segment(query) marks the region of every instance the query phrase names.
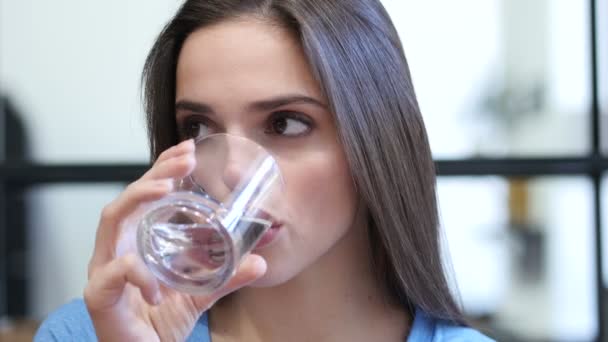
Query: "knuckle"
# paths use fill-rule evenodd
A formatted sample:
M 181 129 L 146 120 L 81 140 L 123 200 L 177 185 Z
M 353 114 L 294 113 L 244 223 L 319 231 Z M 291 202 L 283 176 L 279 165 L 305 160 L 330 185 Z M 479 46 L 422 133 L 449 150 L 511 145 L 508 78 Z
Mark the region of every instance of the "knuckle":
M 140 187 L 141 181 L 138 180 L 138 181 L 133 182 L 127 185 L 124 192 L 126 193 L 131 192 L 138 191 L 136 190 Z
M 87 309 L 91 315 L 95 312 L 99 305 L 100 300 L 98 292 L 93 287 L 90 282 L 89 282 L 83 291 L 83 300 Z
M 155 160 L 148 171 L 149 172 L 159 167 L 159 165 L 161 165 L 166 161 L 169 159 L 166 155 L 161 155 L 160 157 Z
M 111 203 L 105 206 L 104 206 L 101 212 L 101 220 L 104 221 L 112 221 L 116 216 L 116 209 L 114 203 Z
M 194 162 L 194 160 L 193 156 L 189 155 L 185 155 L 177 160 L 176 162 L 176 166 L 181 169 L 190 167 Z
M 90 307 L 90 305 L 93 301 L 94 292 L 91 288 L 90 283 L 84 288 L 83 295 L 83 299 L 86 304 Z
M 138 258 L 135 254 L 131 253 L 126 255 L 121 259 L 122 266 L 126 268 L 127 269 L 131 269 L 135 268 L 138 264 Z
M 166 168 L 171 163 L 172 159 L 168 159 L 164 160 L 160 160 L 155 163 L 149 170 L 148 173 L 149 179 L 152 179 L 157 178 L 157 174 L 162 173 L 162 170 Z
M 170 147 L 161 152 L 156 159 L 157 161 L 164 158 L 175 149 L 175 146 L 171 146 L 173 147 Z

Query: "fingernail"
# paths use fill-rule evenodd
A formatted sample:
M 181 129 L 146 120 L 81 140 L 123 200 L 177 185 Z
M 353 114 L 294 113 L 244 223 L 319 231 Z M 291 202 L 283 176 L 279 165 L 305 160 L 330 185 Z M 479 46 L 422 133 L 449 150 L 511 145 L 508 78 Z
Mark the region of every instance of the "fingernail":
M 186 160 L 188 164 L 192 164 L 192 165 L 196 164 L 196 160 L 193 154 L 188 154 L 184 156 L 184 160 Z

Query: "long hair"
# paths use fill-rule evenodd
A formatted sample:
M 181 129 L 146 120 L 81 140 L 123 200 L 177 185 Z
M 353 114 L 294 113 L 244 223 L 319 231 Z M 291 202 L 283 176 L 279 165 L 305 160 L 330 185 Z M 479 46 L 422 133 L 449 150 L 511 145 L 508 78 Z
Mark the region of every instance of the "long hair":
M 465 320 L 449 289 L 441 260 L 435 172 L 427 136 L 402 45 L 389 16 L 378 0 L 187 0 L 157 38 L 146 61 L 142 78 L 152 160 L 156 159 L 161 152 L 178 142 L 174 108 L 177 59 L 184 41 L 195 30 L 225 20 L 251 15 L 282 26 L 294 34 L 299 41 L 332 111 L 356 187 L 369 212 L 369 237 L 374 274 L 391 300 L 412 313 L 417 307 L 436 318 L 462 324 Z

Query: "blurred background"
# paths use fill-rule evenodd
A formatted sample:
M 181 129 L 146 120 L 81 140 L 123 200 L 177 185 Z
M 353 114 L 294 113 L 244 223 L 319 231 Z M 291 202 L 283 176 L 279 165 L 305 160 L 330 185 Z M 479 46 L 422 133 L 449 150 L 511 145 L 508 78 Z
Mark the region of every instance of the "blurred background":
M 383 0 L 402 38 L 439 171 L 438 190 L 445 245 L 451 256 L 452 286 L 458 290 L 466 313 L 500 341 L 607 341 L 608 291 L 608 157 L 608 112 L 608 0 Z M 182 2 L 177 0 L 53 0 L 0 0 L 0 334 L 15 332 L 19 323 L 30 330 L 54 308 L 82 294 L 100 210 L 146 168 L 148 154 L 139 83 L 143 62 L 156 35 Z

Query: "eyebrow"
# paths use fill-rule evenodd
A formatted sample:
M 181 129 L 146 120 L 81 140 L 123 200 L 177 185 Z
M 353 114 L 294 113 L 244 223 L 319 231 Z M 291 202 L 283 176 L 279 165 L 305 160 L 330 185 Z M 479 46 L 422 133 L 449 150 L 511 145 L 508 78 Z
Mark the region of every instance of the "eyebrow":
M 306 96 L 302 95 L 282 95 L 284 96 L 279 96 L 266 100 L 257 101 L 250 104 L 248 107 L 251 111 L 269 111 L 277 108 L 283 106 L 291 104 L 311 104 L 319 107 L 323 109 L 327 109 L 327 106 L 323 103 L 311 97 Z
M 327 105 L 311 97 L 295 94 L 297 95 L 283 95 L 268 99 L 252 102 L 247 107 L 248 111 L 270 111 L 283 106 L 291 104 L 311 104 L 326 110 L 328 109 Z M 175 110 L 186 110 L 202 114 L 211 114 L 214 112 L 211 106 L 204 103 L 187 100 L 181 100 L 175 103 Z

